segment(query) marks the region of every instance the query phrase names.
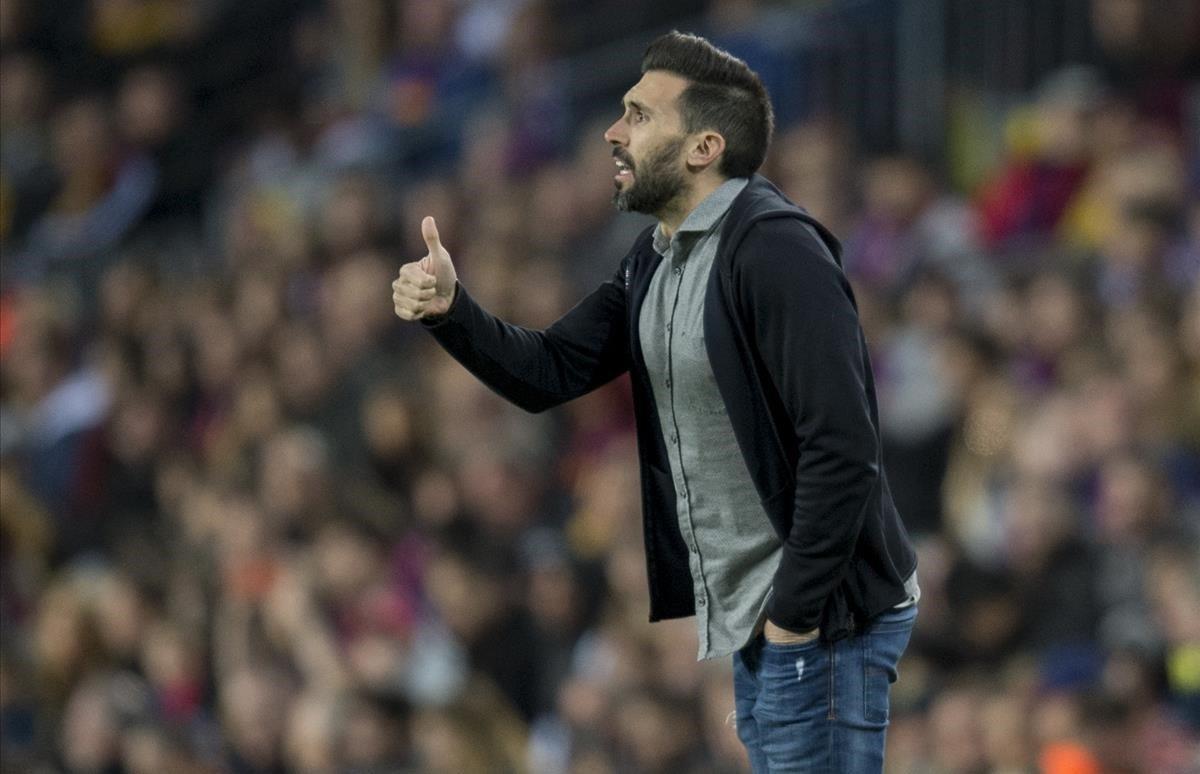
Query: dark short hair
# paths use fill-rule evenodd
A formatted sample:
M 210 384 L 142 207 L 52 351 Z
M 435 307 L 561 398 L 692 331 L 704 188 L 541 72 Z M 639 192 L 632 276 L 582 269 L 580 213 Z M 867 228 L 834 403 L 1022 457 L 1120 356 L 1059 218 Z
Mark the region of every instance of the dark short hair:
M 718 48 L 700 36 L 673 31 L 653 40 L 644 54 L 641 65 L 642 74 L 654 70 L 670 72 L 691 81 L 679 98 L 679 107 L 685 130 L 690 133 L 707 129 L 719 132 L 727 141 L 718 169 L 726 177 L 749 177 L 763 164 L 773 129 L 773 112 L 768 93 L 760 78 L 745 62 Z

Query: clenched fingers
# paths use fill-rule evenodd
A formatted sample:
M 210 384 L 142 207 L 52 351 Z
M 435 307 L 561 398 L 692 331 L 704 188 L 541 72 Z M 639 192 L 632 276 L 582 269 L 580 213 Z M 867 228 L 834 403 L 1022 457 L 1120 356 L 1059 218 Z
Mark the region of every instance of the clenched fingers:
M 419 319 L 425 314 L 427 307 L 427 303 L 405 298 L 398 298 L 394 297 L 394 310 L 396 315 L 404 320 L 414 320 Z
M 435 297 L 432 291 L 422 290 L 424 291 L 415 291 L 411 294 L 399 291 L 393 292 L 393 301 L 395 313 L 402 319 L 409 320 L 419 319 L 427 311 L 428 301 Z
M 400 280 L 393 281 L 393 299 L 406 298 L 419 301 L 427 301 L 436 295 L 436 288 L 432 286 L 428 287 L 418 287 L 405 284 Z
M 436 277 L 422 269 L 419 261 L 403 265 L 392 284 L 394 309 L 397 316 L 404 320 L 418 320 L 426 313 L 428 302 L 436 297 Z
M 403 265 L 400 270 L 397 282 L 403 285 L 419 288 L 432 288 L 436 287 L 436 277 L 424 271 L 418 262 L 414 262 Z

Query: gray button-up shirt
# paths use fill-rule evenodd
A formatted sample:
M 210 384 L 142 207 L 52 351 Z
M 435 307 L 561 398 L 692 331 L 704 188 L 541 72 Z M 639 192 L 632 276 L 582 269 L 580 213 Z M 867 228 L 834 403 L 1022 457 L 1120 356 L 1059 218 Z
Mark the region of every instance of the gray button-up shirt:
M 690 213 L 670 240 L 656 227 L 653 246 L 664 257 L 652 279 L 640 315 L 640 338 L 676 488 L 677 515 L 689 556 L 694 588 L 700 659 L 729 655 L 748 643 L 756 631 L 767 602 L 782 548 L 745 466 L 711 368 L 704 342 L 703 317 L 706 287 L 718 247 L 721 228 L 730 204 L 749 182 L 745 178 L 726 181 Z

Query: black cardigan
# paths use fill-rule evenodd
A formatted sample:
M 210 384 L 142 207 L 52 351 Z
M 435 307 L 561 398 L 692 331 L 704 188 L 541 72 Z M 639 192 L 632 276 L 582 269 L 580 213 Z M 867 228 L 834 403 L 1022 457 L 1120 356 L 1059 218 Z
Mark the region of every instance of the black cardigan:
M 904 580 L 915 570 L 916 556 L 895 507 L 883 472 L 873 376 L 851 289 L 840 266 L 838 241 L 762 176 L 756 175 L 731 205 L 707 287 L 704 314 L 706 347 L 737 441 L 764 508 L 784 547 L 767 613 L 771 621 L 794 632 L 820 627 L 826 640 L 845 638 L 861 623 L 906 599 Z M 519 406 L 536 413 L 581 395 L 630 370 L 637 426 L 651 621 L 695 614 L 687 550 L 680 533 L 667 454 L 640 345 L 639 312 L 660 257 L 651 247 L 652 229 L 646 229 L 620 264 L 618 272 L 546 330 L 535 331 L 508 324 L 484 311 L 460 285 L 450 311 L 424 322 L 439 343 L 487 386 Z

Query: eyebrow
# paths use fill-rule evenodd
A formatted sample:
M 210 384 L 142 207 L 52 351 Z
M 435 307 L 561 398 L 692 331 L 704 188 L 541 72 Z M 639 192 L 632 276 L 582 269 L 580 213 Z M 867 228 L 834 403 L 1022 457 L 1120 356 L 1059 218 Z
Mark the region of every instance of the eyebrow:
M 635 100 L 626 98 L 622 100 L 622 107 L 631 107 L 645 113 L 653 113 L 645 105 Z

